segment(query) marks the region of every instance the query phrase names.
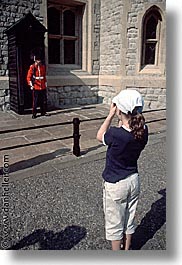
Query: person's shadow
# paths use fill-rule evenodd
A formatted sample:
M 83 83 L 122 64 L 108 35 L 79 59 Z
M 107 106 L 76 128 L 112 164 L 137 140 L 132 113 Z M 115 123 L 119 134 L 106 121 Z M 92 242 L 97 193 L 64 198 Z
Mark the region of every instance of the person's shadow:
M 141 221 L 140 225 L 137 227 L 135 232 L 133 236 L 132 237 L 132 242 L 131 244 L 132 250 L 138 250 L 142 248 L 146 243 L 149 239 L 153 238 L 154 234 L 159 230 L 166 221 L 166 189 L 164 189 L 157 192 L 162 195 L 162 197 L 151 205 L 151 209 L 150 210 Z
M 38 242 L 39 246 L 36 248 L 39 250 L 69 250 L 71 249 L 83 239 L 86 235 L 86 228 L 74 225 L 67 227 L 63 230 L 57 233 L 55 233 L 52 231 L 47 231 L 44 229 L 40 229 L 36 230 L 31 234 L 25 237 L 17 243 L 9 248 L 9 250 L 15 250 L 26 249 L 28 246 L 37 244 Z
M 25 169 L 30 168 L 34 166 L 36 166 L 48 161 L 52 160 L 57 157 L 64 155 L 72 150 L 69 148 L 63 148 L 58 150 L 57 150 L 51 153 L 51 152 L 39 155 L 26 160 L 26 159 L 15 163 L 10 165 L 10 173 Z M 0 175 L 1 173 L 2 168 L 0 171 Z

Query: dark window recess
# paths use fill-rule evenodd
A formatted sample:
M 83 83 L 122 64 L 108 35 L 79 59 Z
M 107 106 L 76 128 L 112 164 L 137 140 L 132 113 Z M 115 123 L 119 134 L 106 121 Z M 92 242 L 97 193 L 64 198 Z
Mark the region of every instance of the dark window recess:
M 48 44 L 48 48 L 49 46 L 48 51 L 49 63 L 56 64 L 60 64 L 60 40 L 56 39 L 49 39 Z
M 71 11 L 67 10 L 69 11 L 65 11 L 64 14 L 64 35 L 71 36 L 75 36 L 75 14 Z
M 68 40 L 64 40 L 64 64 L 75 64 L 75 41 Z
M 146 39 L 156 39 L 156 33 L 157 25 L 158 21 L 152 16 L 151 17 L 148 21 L 146 27 L 147 30 L 146 35 Z
M 59 36 L 60 32 L 60 12 L 54 8 L 49 8 L 48 11 L 48 30 L 49 34 L 58 34 Z
M 155 62 L 155 55 L 156 43 L 148 43 L 146 44 L 145 57 L 145 64 L 154 64 Z

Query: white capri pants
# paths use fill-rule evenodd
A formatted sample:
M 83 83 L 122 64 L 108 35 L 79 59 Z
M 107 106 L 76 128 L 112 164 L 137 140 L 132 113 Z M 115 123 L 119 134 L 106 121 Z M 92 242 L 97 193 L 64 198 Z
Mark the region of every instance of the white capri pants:
M 140 190 L 140 179 L 138 173 L 135 173 L 120 181 L 115 183 L 104 182 L 103 193 L 103 203 L 105 218 L 105 222 L 106 240 L 120 240 L 123 238 L 123 234 L 133 234 L 135 230 L 136 226 L 134 222 L 135 216 Z

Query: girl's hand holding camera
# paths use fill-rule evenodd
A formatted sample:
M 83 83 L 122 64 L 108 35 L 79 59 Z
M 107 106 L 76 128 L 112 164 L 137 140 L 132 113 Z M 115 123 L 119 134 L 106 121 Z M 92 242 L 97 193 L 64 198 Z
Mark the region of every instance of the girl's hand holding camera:
M 108 116 L 112 118 L 113 118 L 116 112 L 116 110 L 117 108 L 115 103 L 111 103 L 110 108 L 109 115 Z

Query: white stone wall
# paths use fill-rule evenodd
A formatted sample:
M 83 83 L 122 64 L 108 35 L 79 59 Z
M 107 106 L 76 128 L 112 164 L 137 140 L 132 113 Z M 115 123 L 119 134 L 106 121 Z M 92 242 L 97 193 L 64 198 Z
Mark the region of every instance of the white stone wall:
M 121 60 L 120 62 L 121 50 L 121 44 L 122 40 L 121 31 L 121 21 L 123 13 L 123 5 L 122 0 L 103 0 L 105 1 L 101 1 L 101 18 L 100 41 L 100 74 L 108 74 L 112 75 L 116 74 L 121 71 L 120 70 Z
M 121 0 L 115 1 L 101 0 L 101 19 L 100 50 L 99 95 L 103 100 L 104 103 L 110 103 L 113 96 L 121 90 L 129 88 L 134 88 L 138 90 L 143 94 L 145 101 L 145 108 L 147 109 L 166 108 L 165 61 L 165 0 L 127 0 L 129 1 Z M 158 69 L 154 67 L 150 69 L 148 68 L 145 72 L 140 70 L 141 47 L 142 25 L 142 20 L 146 11 L 153 5 L 157 6 L 161 12 L 163 19 L 161 27 L 160 51 L 158 63 Z M 121 82 L 118 84 L 118 79 Z
M 144 110 L 148 110 L 161 109 L 166 108 L 166 88 L 162 87 L 157 87 L 159 88 L 153 87 L 127 87 L 127 89 L 134 89 L 139 91 L 142 95 L 144 99 Z
M 99 59 L 100 57 L 100 18 L 101 20 L 100 13 L 100 0 L 96 0 L 94 3 L 93 14 L 93 49 L 93 55 L 94 55 L 92 59 L 92 74 L 97 74 L 99 73 L 100 65 Z
M 163 15 L 165 12 L 165 0 L 142 0 L 131 0 L 128 6 L 127 28 L 126 63 L 125 68 L 126 72 L 126 76 L 131 77 L 128 79 L 129 81 L 132 76 L 133 80 L 137 79 L 137 86 L 130 85 L 130 81 L 126 82 L 126 88 L 132 88 L 136 89 L 141 92 L 144 98 L 145 102 L 145 110 L 151 109 L 155 109 L 166 108 L 166 101 L 165 70 L 160 66 L 165 64 L 165 58 L 162 58 L 159 54 L 158 59 L 158 71 L 154 68 L 149 70 L 145 70 L 145 72 L 141 72 L 140 66 L 141 51 L 142 21 L 142 17 L 145 13 L 151 6 L 156 5 Z M 165 26 L 166 22 L 164 15 L 161 27 L 161 36 L 164 37 L 160 39 L 160 54 L 165 54 Z
M 145 104 L 144 106 L 144 110 L 148 110 L 161 109 L 166 108 L 166 88 L 164 87 L 137 87 L 131 86 L 133 87 L 127 86 L 126 89 L 134 89 L 140 92 L 142 95 L 144 99 Z M 111 86 L 102 86 L 100 87 L 99 88 L 99 92 L 98 94 L 101 102 L 108 104 L 110 104 L 112 99 L 115 95 L 115 88 Z
M 99 93 L 98 93 L 100 101 L 100 103 L 110 104 L 112 99 L 115 95 L 116 94 L 115 89 L 113 86 L 100 86 L 99 89 Z
M 126 68 L 126 74 L 129 75 L 135 75 L 137 61 L 136 60 L 137 56 L 136 54 L 137 44 L 136 42 L 138 38 L 138 29 L 137 29 L 133 27 L 129 27 L 127 30 L 128 47 L 126 55 L 126 61 L 127 59 Z

